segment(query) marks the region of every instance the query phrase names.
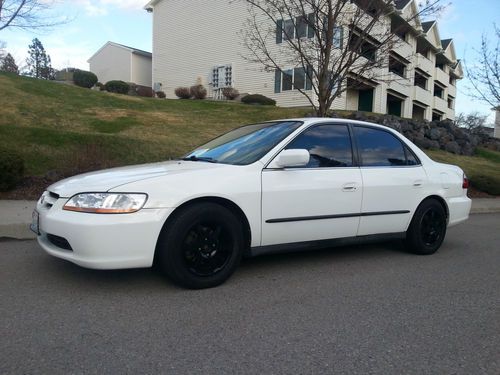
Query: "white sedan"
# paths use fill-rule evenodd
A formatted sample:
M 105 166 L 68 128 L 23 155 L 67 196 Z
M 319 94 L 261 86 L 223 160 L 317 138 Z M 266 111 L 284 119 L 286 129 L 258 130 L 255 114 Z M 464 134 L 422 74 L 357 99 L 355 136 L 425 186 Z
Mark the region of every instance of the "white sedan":
M 177 284 L 190 288 L 212 287 L 222 283 L 232 274 L 243 256 L 298 249 L 308 249 L 369 240 L 402 238 L 410 251 L 419 254 L 432 254 L 441 246 L 448 227 L 468 220 L 471 202 L 467 195 L 468 181 L 462 170 L 455 166 L 434 162 L 410 141 L 394 130 L 370 123 L 349 120 L 308 118 L 274 121 L 240 127 L 211 141 L 178 160 L 119 168 L 85 174 L 66 179 L 50 186 L 37 203 L 32 226 L 42 248 L 50 254 L 88 268 L 107 269 L 150 267 L 155 263 Z

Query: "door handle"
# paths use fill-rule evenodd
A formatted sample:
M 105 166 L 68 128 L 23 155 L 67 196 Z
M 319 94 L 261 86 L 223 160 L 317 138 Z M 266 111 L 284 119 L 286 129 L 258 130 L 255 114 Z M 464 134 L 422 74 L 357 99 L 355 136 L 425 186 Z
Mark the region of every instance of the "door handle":
M 413 184 L 414 187 L 421 187 L 423 185 L 423 181 L 421 180 L 416 180 Z
M 355 192 L 357 189 L 357 184 L 353 183 L 348 183 L 342 186 L 342 191 L 347 192 Z

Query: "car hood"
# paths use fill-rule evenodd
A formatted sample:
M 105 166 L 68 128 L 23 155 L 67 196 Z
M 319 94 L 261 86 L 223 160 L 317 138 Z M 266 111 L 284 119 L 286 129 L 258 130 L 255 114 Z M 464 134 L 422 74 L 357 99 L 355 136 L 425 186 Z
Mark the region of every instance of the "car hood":
M 79 175 L 62 180 L 50 186 L 47 190 L 56 194 L 62 197 L 68 198 L 76 194 L 84 192 L 104 192 L 117 188 L 122 185 L 153 178 L 169 174 L 174 174 L 183 173 L 189 171 L 224 167 L 224 165 L 204 162 L 180 161 L 169 161 L 158 163 L 148 164 L 116 168 L 93 172 Z

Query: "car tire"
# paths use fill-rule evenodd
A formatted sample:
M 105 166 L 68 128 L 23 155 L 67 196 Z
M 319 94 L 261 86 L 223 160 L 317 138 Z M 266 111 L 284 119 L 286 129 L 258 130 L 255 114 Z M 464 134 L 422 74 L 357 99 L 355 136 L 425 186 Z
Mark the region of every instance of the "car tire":
M 239 264 L 243 254 L 244 246 L 243 225 L 237 216 L 230 210 L 216 203 L 205 202 L 185 207 L 175 213 L 172 219 L 168 221 L 159 239 L 157 250 L 158 267 L 175 283 L 180 286 L 192 289 L 200 289 L 214 287 L 223 283 L 231 276 Z
M 410 224 L 409 228 L 406 234 L 406 244 L 410 251 L 416 254 L 423 255 L 429 255 L 435 253 L 440 247 L 446 235 L 447 221 L 445 210 L 441 204 L 434 199 L 427 199 L 420 204 L 417 209 Z

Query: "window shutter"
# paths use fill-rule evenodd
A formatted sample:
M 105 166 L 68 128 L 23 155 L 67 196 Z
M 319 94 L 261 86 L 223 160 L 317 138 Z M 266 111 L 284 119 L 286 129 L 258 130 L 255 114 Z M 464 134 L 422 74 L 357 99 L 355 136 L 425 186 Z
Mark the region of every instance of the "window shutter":
M 275 71 L 275 87 L 274 92 L 276 93 L 280 93 L 281 91 L 281 71 L 277 69 Z
M 306 70 L 306 77 L 305 90 L 312 90 L 312 83 L 313 71 L 311 66 L 308 66 Z
M 276 34 L 276 44 L 278 44 L 282 43 L 283 39 L 283 20 L 279 20 L 277 21 Z
M 310 38 L 314 38 L 315 34 L 315 15 L 316 14 L 312 13 L 308 15 L 308 33 L 307 37 Z

